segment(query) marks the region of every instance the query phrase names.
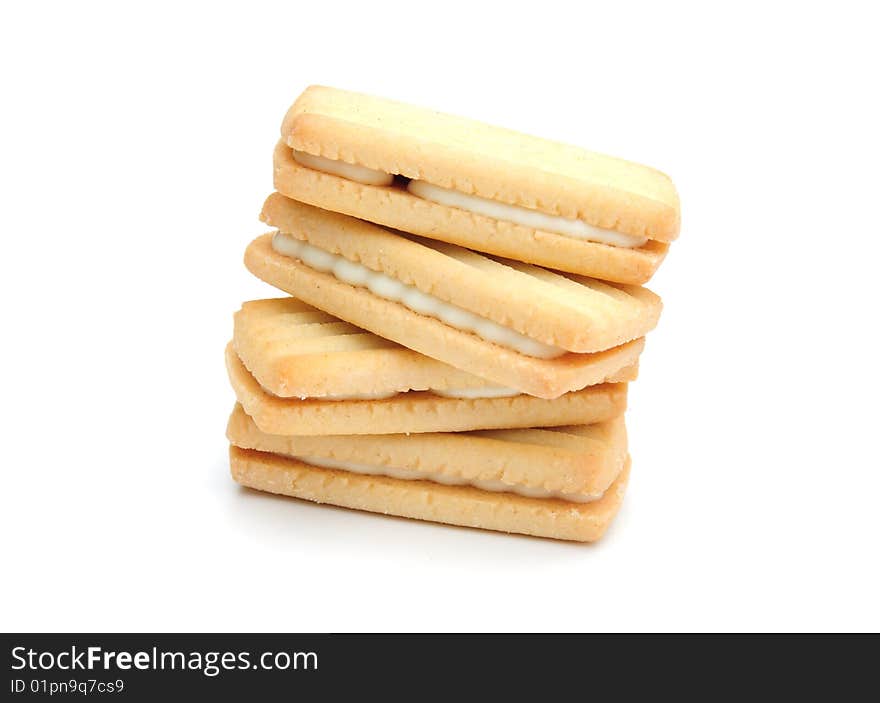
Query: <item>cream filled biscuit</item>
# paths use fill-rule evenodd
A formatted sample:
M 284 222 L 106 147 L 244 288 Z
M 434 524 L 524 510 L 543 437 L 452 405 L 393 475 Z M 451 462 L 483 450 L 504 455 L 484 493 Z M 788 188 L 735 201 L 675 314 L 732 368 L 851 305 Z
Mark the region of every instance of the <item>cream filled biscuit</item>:
M 545 429 L 519 429 L 472 432 L 405 434 L 307 436 L 272 435 L 261 431 L 240 405 L 236 405 L 228 422 L 227 436 L 232 445 L 293 458 L 313 466 L 338 469 L 366 475 L 387 476 L 404 480 L 424 480 L 445 485 L 466 485 L 489 491 L 511 493 L 536 498 L 556 498 L 575 503 L 586 503 L 599 499 L 623 468 L 627 453 L 626 431 L 622 416 L 601 423 Z
M 468 398 L 464 397 L 445 397 L 432 392 L 410 391 L 382 399 L 323 400 L 319 398 L 278 397 L 266 391 L 248 371 L 230 344 L 225 352 L 229 378 L 238 401 L 260 429 L 268 434 L 285 435 L 324 435 L 385 434 L 468 431 L 472 430 L 558 426 L 602 422 L 621 415 L 626 407 L 626 381 L 635 377 L 635 368 L 625 368 L 612 375 L 613 382 L 597 384 L 549 400 L 523 394 L 507 397 Z
M 644 166 L 484 124 L 365 95 L 314 86 L 304 92 L 289 111 L 282 126 L 282 139 L 275 153 L 275 182 L 277 190 L 298 200 L 402 230 L 510 258 L 618 282 L 643 284 L 656 269 L 679 230 L 679 203 L 674 187 L 665 175 Z M 311 156 L 321 160 L 307 165 Z
M 275 396 L 314 400 L 374 400 L 391 398 L 410 391 L 428 391 L 436 395 L 450 398 L 477 399 L 512 397 L 522 393 L 517 389 L 498 385 L 374 335 L 310 306 L 294 297 L 245 302 L 234 316 L 233 348 L 244 365 L 267 392 Z M 584 385 L 633 380 L 644 339 L 639 339 L 609 350 L 591 355 L 593 376 L 583 375 Z
M 519 262 L 489 257 L 457 246 L 393 232 L 364 221 L 305 205 L 275 193 L 266 199 L 260 219 L 279 230 L 272 242 L 273 251 L 300 261 L 313 270 L 328 274 L 348 285 L 367 289 L 372 293 L 529 356 L 551 358 L 567 351 L 582 353 L 605 350 L 642 336 L 655 327 L 662 307 L 659 297 L 644 287 L 611 284 L 571 274 L 562 274 Z
M 321 503 L 384 514 L 470 527 L 566 540 L 589 542 L 601 538 L 621 506 L 629 475 L 629 461 L 601 498 L 590 502 L 578 503 L 552 498 L 532 498 L 506 492 L 488 491 L 465 485 L 445 485 L 423 480 L 404 480 L 392 477 L 360 474 L 349 471 L 313 466 L 292 458 L 234 446 L 230 447 L 230 467 L 233 480 L 246 487 Z
M 330 274 L 316 271 L 296 259 L 275 252 L 271 247 L 272 234 L 257 238 L 245 251 L 246 267 L 259 278 L 321 310 L 420 353 L 490 381 L 494 385 L 509 387 L 540 398 L 555 398 L 594 382 L 595 372 L 594 354 L 569 353 L 549 359 L 528 356 L 480 338 L 473 334 L 455 328 L 439 320 L 417 313 L 398 303 L 375 295 L 367 289 L 344 284 Z
M 451 245 L 408 238 L 353 218 L 324 211 L 275 195 L 267 200 L 262 217 L 282 233 L 257 239 L 246 251 L 245 263 L 255 275 L 314 306 L 358 326 L 499 385 L 546 398 L 588 385 L 583 374 L 591 364 L 589 353 L 608 350 L 640 337 L 655 326 L 661 310 L 660 298 L 644 288 L 610 284 L 570 274 L 565 275 L 513 261 L 500 261 Z
M 485 317 L 448 302 L 434 295 L 421 291 L 417 286 L 408 284 L 379 271 L 374 271 L 362 264 L 353 262 L 341 255 L 332 253 L 280 231 L 273 236 L 272 247 L 278 253 L 298 259 L 314 270 L 332 274 L 337 280 L 350 285 L 364 288 L 381 298 L 399 303 L 416 312 L 442 321 L 459 330 L 470 332 L 485 340 L 529 356 L 544 358 L 554 358 L 564 354 L 565 350 L 557 346 L 545 344 Z

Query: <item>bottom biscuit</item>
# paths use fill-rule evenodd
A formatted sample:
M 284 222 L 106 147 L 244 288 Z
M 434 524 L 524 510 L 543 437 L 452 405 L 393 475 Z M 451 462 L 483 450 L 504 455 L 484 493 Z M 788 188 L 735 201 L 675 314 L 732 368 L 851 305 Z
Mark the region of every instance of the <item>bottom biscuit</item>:
M 621 473 L 601 499 L 588 503 L 575 503 L 557 499 L 530 498 L 507 493 L 495 493 L 474 488 L 359 474 L 336 469 L 320 468 L 278 455 L 230 446 L 230 463 L 232 478 L 243 486 L 273 493 L 350 508 L 442 523 L 566 540 L 585 542 L 595 541 L 603 535 L 622 503 L 629 475 L 629 459 Z

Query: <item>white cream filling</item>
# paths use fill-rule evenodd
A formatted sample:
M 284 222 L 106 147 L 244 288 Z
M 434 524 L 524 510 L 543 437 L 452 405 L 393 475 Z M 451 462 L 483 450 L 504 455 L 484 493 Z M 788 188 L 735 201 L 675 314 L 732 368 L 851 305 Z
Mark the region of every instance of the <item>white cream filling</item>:
M 551 215 L 527 208 L 464 193 L 418 180 L 411 180 L 406 189 L 415 196 L 449 207 L 543 231 L 573 238 L 625 248 L 639 248 L 649 240 L 645 237 L 617 232 L 592 226 L 579 219 Z M 387 186 L 393 184 L 394 176 L 381 171 L 309 154 L 302 151 L 292 150 L 293 158 L 303 166 L 368 185 Z
M 551 215 L 523 207 L 508 204 L 434 185 L 423 181 L 414 180 L 409 182 L 407 190 L 418 197 L 446 206 L 465 210 L 479 215 L 573 238 L 625 248 L 635 248 L 643 246 L 648 240 L 646 238 L 594 227 L 581 220 Z
M 304 151 L 292 150 L 294 159 L 303 166 L 316 170 L 368 185 L 381 186 L 391 185 L 394 179 L 393 175 L 380 171 L 361 166 L 310 154 Z
M 437 472 L 402 469 L 393 467 L 369 465 L 321 458 L 290 455 L 297 460 L 310 465 L 322 468 L 338 469 L 360 474 L 390 477 L 403 480 L 425 480 L 446 485 L 468 485 L 485 491 L 511 493 L 532 498 L 555 498 L 572 502 L 585 503 L 597 500 L 603 494 L 566 493 L 525 486 L 508 484 L 498 480 L 471 480 L 450 476 Z
M 544 344 L 490 320 L 448 303 L 388 276 L 307 243 L 279 231 L 272 238 L 272 247 L 277 253 L 298 259 L 312 269 L 331 274 L 339 280 L 354 286 L 365 287 L 379 297 L 399 303 L 418 313 L 435 318 L 457 329 L 475 334 L 483 339 L 532 357 L 553 358 L 566 354 L 565 350 Z

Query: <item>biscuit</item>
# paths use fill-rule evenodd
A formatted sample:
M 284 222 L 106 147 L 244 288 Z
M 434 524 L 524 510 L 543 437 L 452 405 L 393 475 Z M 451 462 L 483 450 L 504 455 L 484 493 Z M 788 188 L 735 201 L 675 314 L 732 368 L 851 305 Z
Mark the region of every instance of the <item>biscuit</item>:
M 245 253 L 245 265 L 257 277 L 321 310 L 423 354 L 501 385 L 543 398 L 555 398 L 569 391 L 585 387 L 593 375 L 591 355 L 570 353 L 551 359 L 535 358 L 485 340 L 473 334 L 462 331 L 433 318 L 417 313 L 398 303 L 377 296 L 365 289 L 340 282 L 331 275 L 316 271 L 295 259 L 276 253 L 271 246 L 272 235 L 263 235 L 250 244 Z
M 601 423 L 544 429 L 518 429 L 470 432 L 406 434 L 305 436 L 273 435 L 262 432 L 237 403 L 228 422 L 227 437 L 234 446 L 295 458 L 309 464 L 342 469 L 352 466 L 366 474 L 385 475 L 403 480 L 426 480 L 447 485 L 470 485 L 486 490 L 514 493 L 534 497 L 555 497 L 573 502 L 588 502 L 600 498 L 623 468 L 627 454 L 626 429 L 622 415 Z
M 639 285 L 649 281 L 668 253 L 669 243 L 651 240 L 636 249 L 619 247 L 572 238 L 473 213 L 420 198 L 397 186 L 371 186 L 305 167 L 294 161 L 289 146 L 279 141 L 274 151 L 274 187 L 281 194 L 305 203 L 403 231 L 503 257 L 613 282 Z
M 364 399 L 389 397 L 397 393 L 431 390 L 446 395 L 475 398 L 518 394 L 515 389 L 507 389 L 343 322 L 292 297 L 245 302 L 234 317 L 233 347 L 241 361 L 264 389 L 275 396 L 308 399 L 335 398 Z M 635 378 L 636 364 L 645 341 L 640 339 L 591 356 L 593 374 L 584 378 L 588 386 L 610 381 L 629 381 Z
M 229 377 L 237 399 L 261 430 L 270 434 L 293 435 L 384 434 L 435 432 L 453 432 L 470 430 L 557 426 L 601 422 L 622 414 L 626 406 L 626 383 L 606 383 L 595 385 L 548 400 L 527 395 L 474 399 L 444 397 L 428 392 L 409 392 L 379 400 L 333 400 L 282 398 L 269 394 L 246 369 L 230 345 L 225 353 Z
M 606 350 L 641 336 L 655 326 L 661 310 L 660 299 L 645 288 L 617 287 L 580 277 L 566 276 L 521 264 L 511 266 L 468 252 L 464 256 L 475 256 L 479 259 L 464 261 L 354 219 L 294 203 L 293 209 L 307 214 L 300 221 L 310 233 L 317 230 L 333 233 L 344 221 L 346 242 L 371 229 L 391 238 L 375 265 L 391 270 L 401 262 L 384 254 L 398 249 L 390 243 L 398 240 L 432 253 L 431 262 L 460 284 L 487 280 L 491 285 L 477 284 L 469 296 L 432 273 L 411 283 L 399 281 L 385 273 L 286 235 L 264 235 L 253 242 L 245 253 L 245 265 L 258 277 L 317 308 L 399 344 L 493 382 L 541 397 L 551 398 L 588 385 L 592 360 L 586 353 Z M 540 305 L 525 303 L 522 308 L 512 306 L 506 298 L 523 299 L 513 291 L 521 288 L 534 293 Z M 369 284 L 351 285 L 336 276 L 340 264 L 345 264 L 347 280 L 370 278 Z M 590 321 L 586 331 L 563 321 L 569 316 L 578 321 Z M 311 247 L 304 252 L 290 249 L 299 246 Z M 441 295 L 463 304 L 450 304 Z
M 314 467 L 292 458 L 230 446 L 230 466 L 233 479 L 241 485 L 259 490 L 353 509 L 476 528 L 582 542 L 595 541 L 603 535 L 621 505 L 629 474 L 629 461 L 602 498 L 588 503 L 575 503 L 554 498 L 544 499 L 482 490 L 468 486 L 444 485 L 426 481 L 404 480 L 382 476 L 363 475 L 343 470 Z
M 328 253 L 389 278 L 545 345 L 579 353 L 601 351 L 642 336 L 656 326 L 661 308 L 660 298 L 646 288 L 611 284 L 571 274 L 566 275 L 514 261 L 494 259 L 457 246 L 393 233 L 384 228 L 353 218 L 306 205 L 274 193 L 264 203 L 260 219 L 291 237 L 294 247 L 300 240 L 324 253 Z
M 370 96 L 313 85 L 302 94 L 288 112 L 282 126 L 282 147 L 276 150 L 276 187 L 291 197 L 368 219 L 377 218 L 382 224 L 512 258 L 598 277 L 619 273 L 621 282 L 643 282 L 662 260 L 666 243 L 677 237 L 680 221 L 678 195 L 668 176 L 648 167 L 566 145 L 457 117 Z M 322 169 L 333 177 L 309 180 L 305 171 L 320 173 Z M 346 182 L 365 186 L 343 196 Z M 625 257 L 603 250 L 633 247 Z M 439 201 L 425 190 L 450 191 Z M 434 201 L 444 203 L 440 208 L 419 208 Z

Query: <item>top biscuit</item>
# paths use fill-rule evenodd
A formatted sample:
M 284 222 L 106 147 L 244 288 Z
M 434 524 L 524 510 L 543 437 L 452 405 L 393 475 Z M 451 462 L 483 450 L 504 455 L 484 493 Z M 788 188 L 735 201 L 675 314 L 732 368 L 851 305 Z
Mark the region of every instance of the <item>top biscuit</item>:
M 669 177 L 649 167 L 575 147 L 462 118 L 367 95 L 313 85 L 300 96 L 286 114 L 282 127 L 282 139 L 294 150 L 417 180 L 464 193 L 561 217 L 582 220 L 591 226 L 661 242 L 670 242 L 678 236 L 680 221 L 678 195 Z

